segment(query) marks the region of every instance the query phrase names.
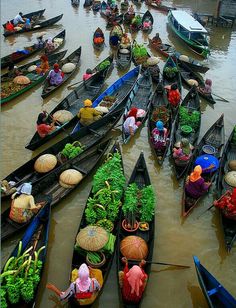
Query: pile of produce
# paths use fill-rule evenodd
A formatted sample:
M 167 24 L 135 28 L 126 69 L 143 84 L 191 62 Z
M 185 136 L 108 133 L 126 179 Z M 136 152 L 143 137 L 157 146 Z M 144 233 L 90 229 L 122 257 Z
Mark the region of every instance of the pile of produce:
M 155 202 L 155 195 L 153 189 L 151 185 L 147 186 L 140 190 L 137 185 L 136 183 L 131 183 L 126 190 L 124 203 L 122 207 L 122 210 L 125 216 L 125 217 L 129 219 L 129 214 L 133 214 L 140 219 L 140 221 L 150 222 L 153 218 L 154 214 Z
M 179 113 L 179 118 L 180 126 L 188 125 L 189 126 L 195 131 L 199 129 L 200 123 L 200 119 L 201 115 L 199 111 L 188 112 L 190 111 L 187 108 L 180 106 Z
M 114 96 L 105 96 L 102 101 L 99 105 L 99 106 L 106 107 L 109 109 L 111 106 L 112 108 L 113 103 L 116 101 L 116 97 Z
M 148 53 L 146 48 L 142 45 L 136 44 L 135 45 L 132 49 L 132 54 L 135 59 L 135 61 L 139 64 L 140 64 L 147 61 L 148 57 Z
M 85 211 L 86 219 L 87 224 L 96 224 L 100 220 L 107 219 L 113 222 L 117 219 L 118 214 L 120 205 L 120 200 L 122 196 L 125 183 L 125 176 L 124 178 L 121 162 L 121 156 L 119 153 L 115 153 L 98 169 L 93 179 L 93 186 L 92 191 L 94 195 L 88 199 L 87 207 Z M 104 225 L 102 226 L 107 229 Z
M 142 20 L 141 16 L 139 15 L 138 15 L 132 19 L 131 24 L 136 27 L 141 26 Z
M 83 147 L 80 142 L 75 141 L 77 142 L 71 143 L 73 144 L 67 143 L 64 148 L 61 152 L 61 154 L 63 154 L 66 158 L 70 159 L 75 157 L 81 153 L 82 151 L 83 153 Z M 76 144 L 78 145 L 75 145 Z
M 110 61 L 108 60 L 104 60 L 99 66 L 99 68 L 98 66 L 99 71 L 106 69 L 110 64 Z
M 168 109 L 164 106 L 159 106 L 161 107 L 157 107 L 153 110 L 152 117 L 152 121 L 157 122 L 159 120 L 161 120 L 165 125 L 168 121 L 170 116 L 170 113 Z
M 17 256 L 9 258 L 2 272 L 1 277 L 1 308 L 5 308 L 8 307 L 8 302 L 11 304 L 17 304 L 22 301 L 27 303 L 31 302 L 34 298 L 34 294 L 38 284 L 40 281 L 40 274 L 42 266 L 42 261 L 39 260 L 39 256 L 41 252 L 45 249 L 45 246 L 41 247 L 38 251 L 34 251 L 32 255 L 33 245 L 22 254 L 22 242 L 20 242 L 19 245 Z
M 235 125 L 232 139 L 232 143 L 236 145 L 236 127 Z
M 17 84 L 12 81 L 6 83 L 1 85 L 1 98 L 5 98 L 15 93 L 16 93 L 22 89 L 26 86 L 28 85 L 23 85 Z
M 172 67 L 173 66 L 168 66 L 164 68 L 164 73 L 167 78 L 171 79 L 175 77 L 177 72 L 178 72 L 178 68 L 176 66 Z

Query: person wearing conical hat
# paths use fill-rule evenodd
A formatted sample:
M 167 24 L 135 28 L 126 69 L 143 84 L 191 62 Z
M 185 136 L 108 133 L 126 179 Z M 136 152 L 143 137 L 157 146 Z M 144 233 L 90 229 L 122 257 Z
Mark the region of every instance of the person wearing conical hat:
M 187 178 L 185 186 L 185 191 L 187 195 L 195 199 L 197 199 L 203 195 L 207 192 L 211 184 L 210 182 L 205 182 L 204 178 L 201 176 L 202 172 L 202 168 L 200 165 L 196 165 L 192 173 Z
M 92 101 L 88 99 L 87 98 L 84 102 L 84 107 L 80 109 L 79 114 L 78 112 L 77 116 L 80 122 L 83 126 L 87 126 L 100 119 L 101 117 L 101 112 L 97 111 L 96 109 L 92 107 Z

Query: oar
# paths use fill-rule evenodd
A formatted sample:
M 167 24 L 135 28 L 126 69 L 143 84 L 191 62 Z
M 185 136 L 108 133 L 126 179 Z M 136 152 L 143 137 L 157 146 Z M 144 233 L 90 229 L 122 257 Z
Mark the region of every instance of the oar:
M 210 93 L 213 95 L 216 97 L 217 97 L 222 100 L 229 103 L 230 102 L 226 99 L 220 96 L 215 94 L 216 93 Z
M 85 81 L 83 80 L 81 81 L 80 81 L 68 86 L 67 87 L 68 90 L 75 85 L 79 84 Z
M 174 266 L 184 268 L 190 268 L 190 266 L 176 264 L 168 263 L 160 262 L 145 260 L 146 263 L 148 263 L 162 265 Z M 139 262 L 142 260 L 128 259 L 128 261 Z

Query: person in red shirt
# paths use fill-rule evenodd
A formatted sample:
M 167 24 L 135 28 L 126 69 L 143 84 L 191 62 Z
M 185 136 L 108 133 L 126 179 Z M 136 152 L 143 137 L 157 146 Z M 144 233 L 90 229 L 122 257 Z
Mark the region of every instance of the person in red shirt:
M 168 91 L 167 96 L 169 102 L 173 107 L 177 107 L 180 102 L 181 98 L 181 95 L 179 91 L 176 83 L 174 83 L 174 85 L 173 83 Z
M 134 304 L 136 304 L 140 302 L 143 295 L 143 293 L 145 289 L 148 276 L 142 268 L 146 263 L 143 259 L 140 263 L 138 267 L 137 265 L 132 266 L 129 270 L 127 258 L 123 257 L 121 261 L 125 263 L 125 266 L 123 272 L 120 272 L 120 284 L 122 291 L 122 296 L 125 303 Z
M 230 191 L 226 191 L 226 193 L 218 200 L 214 201 L 213 205 L 221 209 L 224 216 L 230 219 L 235 220 L 236 220 L 236 188 L 234 188 L 232 192 Z
M 6 26 L 6 30 L 9 31 L 14 31 L 14 25 L 9 21 L 7 21 Z
M 54 122 L 53 120 L 50 125 L 47 121 L 47 116 L 46 112 L 43 112 L 39 114 L 37 121 L 37 131 L 40 137 L 43 138 L 56 129 Z

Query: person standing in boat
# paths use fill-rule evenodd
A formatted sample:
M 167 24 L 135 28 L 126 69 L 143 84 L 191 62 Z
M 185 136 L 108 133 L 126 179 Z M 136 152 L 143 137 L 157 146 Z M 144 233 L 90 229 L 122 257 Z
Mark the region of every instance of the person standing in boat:
M 46 287 L 54 292 L 59 296 L 61 300 L 65 300 L 71 298 L 69 297 L 73 296 L 78 300 L 85 300 L 91 298 L 94 294 L 100 290 L 100 285 L 96 278 L 90 278 L 89 275 L 89 270 L 88 266 L 84 263 L 79 267 L 78 273 L 78 277 L 75 281 L 70 284 L 69 288 L 65 291 L 64 292 L 60 290 L 54 285 L 50 283 L 47 284 Z
M 136 108 L 131 108 L 124 123 L 123 124 L 124 131 L 126 135 L 134 136 L 135 133 L 138 128 L 141 124 L 141 122 L 139 121 L 137 121 L 137 115 L 138 109 Z
M 177 107 L 181 100 L 181 95 L 179 91 L 178 87 L 176 83 L 174 83 L 174 85 L 173 83 L 169 89 L 169 86 L 165 87 L 167 90 L 167 96 L 168 100 L 172 107 Z
M 199 165 L 197 165 L 194 169 L 194 171 L 187 177 L 185 185 L 185 191 L 188 196 L 193 198 L 196 199 L 197 199 L 203 195 L 207 192 L 211 184 L 211 182 L 205 182 L 201 175 L 202 173 L 202 167 Z
M 140 262 L 139 266 L 135 265 L 133 265 L 129 270 L 127 258 L 123 257 L 121 262 L 125 263 L 125 265 L 124 270 L 119 272 L 119 281 L 120 287 L 122 291 L 122 296 L 125 303 L 135 304 L 139 303 L 143 295 L 143 293 L 145 289 L 148 276 L 145 272 L 142 267 L 147 263 L 143 260 Z
M 101 112 L 97 111 L 96 109 L 92 107 L 92 101 L 88 99 L 87 98 L 84 102 L 84 107 L 80 109 L 78 114 L 77 115 L 78 118 L 80 122 L 83 126 L 87 126 L 98 120 L 102 117 Z
M 10 212 L 9 217 L 12 220 L 18 223 L 25 223 L 29 221 L 34 215 L 45 203 L 46 202 L 35 203 L 34 197 L 31 195 L 32 189 L 32 185 L 29 183 L 24 183 L 24 184 L 20 186 L 17 190 L 12 196 L 12 200 Z

